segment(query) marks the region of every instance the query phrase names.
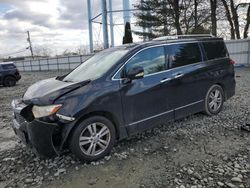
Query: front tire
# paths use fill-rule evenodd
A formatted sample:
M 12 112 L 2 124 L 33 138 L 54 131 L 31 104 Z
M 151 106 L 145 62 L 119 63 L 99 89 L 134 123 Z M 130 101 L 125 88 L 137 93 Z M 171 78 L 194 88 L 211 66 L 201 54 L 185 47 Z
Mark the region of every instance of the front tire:
M 3 85 L 8 87 L 12 87 L 16 85 L 16 79 L 13 77 L 9 76 L 5 78 L 3 84 Z
M 224 101 L 224 92 L 221 86 L 220 86 L 216 84 L 212 86 L 211 86 L 208 91 L 206 95 L 205 104 L 205 113 L 210 116 L 215 115 L 216 115 L 222 110 Z
M 106 118 L 101 116 L 94 116 L 84 120 L 77 126 L 72 135 L 70 143 L 70 149 L 73 154 L 78 158 L 83 161 L 92 162 L 90 161 L 95 161 L 102 158 L 110 153 L 114 145 L 116 136 L 116 132 L 113 123 Z

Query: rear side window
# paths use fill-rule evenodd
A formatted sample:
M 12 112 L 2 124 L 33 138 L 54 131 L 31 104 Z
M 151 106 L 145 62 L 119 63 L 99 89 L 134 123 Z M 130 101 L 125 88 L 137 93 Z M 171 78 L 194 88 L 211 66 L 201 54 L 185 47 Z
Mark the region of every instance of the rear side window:
M 6 64 L 2 65 L 2 68 L 6 70 L 7 69 L 15 69 L 17 67 L 13 64 Z
M 144 68 L 144 75 L 146 75 L 156 73 L 162 71 L 164 71 L 166 67 L 165 54 L 164 47 L 155 47 L 151 48 L 144 50 L 136 55 L 127 63 L 126 68 L 126 72 L 133 67 L 140 66 Z
M 203 42 L 204 50 L 208 60 L 219 58 L 228 57 L 228 54 L 227 49 L 224 42 L 222 41 L 213 41 L 209 42 Z
M 200 49 L 198 43 L 186 43 L 182 44 L 175 44 L 171 45 L 168 47 L 168 51 L 170 63 L 170 67 L 173 68 L 188 65 L 196 63 L 202 61 L 202 59 Z

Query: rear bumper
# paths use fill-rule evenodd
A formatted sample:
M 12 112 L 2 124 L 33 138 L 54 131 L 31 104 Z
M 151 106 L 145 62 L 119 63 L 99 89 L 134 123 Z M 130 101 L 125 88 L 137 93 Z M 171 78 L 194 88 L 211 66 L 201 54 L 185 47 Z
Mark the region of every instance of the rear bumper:
M 226 94 L 225 98 L 226 96 L 226 100 L 227 100 L 234 96 L 235 94 L 235 87 L 234 89 L 228 90 L 227 90 Z
M 16 81 L 19 81 L 21 79 L 21 75 L 17 75 L 16 77 Z
M 236 87 L 236 83 L 234 79 L 233 84 L 231 81 L 231 84 L 227 84 L 230 86 L 225 90 L 225 100 L 227 100 L 234 96 L 235 94 Z

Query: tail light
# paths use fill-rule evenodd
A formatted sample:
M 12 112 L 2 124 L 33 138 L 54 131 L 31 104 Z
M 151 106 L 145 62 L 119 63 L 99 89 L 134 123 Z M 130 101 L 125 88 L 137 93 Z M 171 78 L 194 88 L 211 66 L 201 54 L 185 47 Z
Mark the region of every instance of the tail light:
M 231 59 L 230 58 L 229 62 L 231 65 L 235 65 L 235 61 Z

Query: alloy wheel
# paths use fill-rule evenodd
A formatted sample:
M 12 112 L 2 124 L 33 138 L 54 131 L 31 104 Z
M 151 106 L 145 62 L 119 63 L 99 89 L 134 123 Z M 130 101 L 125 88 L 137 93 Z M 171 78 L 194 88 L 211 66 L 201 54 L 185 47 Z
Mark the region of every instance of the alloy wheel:
M 82 151 L 85 155 L 92 156 L 96 156 L 104 152 L 107 148 L 109 146 L 111 135 L 109 128 L 104 124 L 102 123 L 97 122 L 89 125 L 81 132 L 79 139 L 79 145 Z
M 215 89 L 211 91 L 209 95 L 209 102 L 208 100 L 209 107 L 211 111 L 215 112 L 220 109 L 221 106 L 223 101 L 222 95 L 220 91 L 221 90 Z

